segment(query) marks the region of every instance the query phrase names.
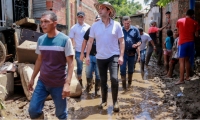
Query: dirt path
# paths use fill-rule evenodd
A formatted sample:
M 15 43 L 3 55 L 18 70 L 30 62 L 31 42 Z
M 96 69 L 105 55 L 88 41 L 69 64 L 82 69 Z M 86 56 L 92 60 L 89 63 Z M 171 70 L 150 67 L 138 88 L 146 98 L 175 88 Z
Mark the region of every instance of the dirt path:
M 102 109 L 98 109 L 98 106 L 101 101 L 101 97 L 94 97 L 94 89 L 89 93 L 83 92 L 81 98 L 72 98 L 68 99 L 68 107 L 69 119 L 124 119 L 143 119 L 147 120 L 156 119 L 171 119 L 196 118 L 196 119 L 200 117 L 200 86 L 199 77 L 193 77 L 191 81 L 179 86 L 173 85 L 178 79 L 178 75 L 173 79 L 169 79 L 161 76 L 163 68 L 156 65 L 154 61 L 151 61 L 151 66 L 148 66 L 145 70 L 144 78 L 143 80 L 139 69 L 139 65 L 137 62 L 135 72 L 133 78 L 132 86 L 125 92 L 122 89 L 121 80 L 119 86 L 119 97 L 120 112 L 116 113 L 112 112 L 112 102 L 110 86 L 110 80 L 108 83 L 109 89 L 108 100 L 108 104 L 106 108 Z M 26 96 L 20 96 L 18 95 L 10 100 L 6 101 L 7 110 L 2 112 L 6 119 L 30 119 L 28 114 L 28 110 L 29 103 L 25 97 Z M 45 114 L 45 119 L 57 119 L 54 114 L 55 108 L 52 100 L 46 102 L 43 110 Z M 83 81 L 84 86 L 87 81 Z

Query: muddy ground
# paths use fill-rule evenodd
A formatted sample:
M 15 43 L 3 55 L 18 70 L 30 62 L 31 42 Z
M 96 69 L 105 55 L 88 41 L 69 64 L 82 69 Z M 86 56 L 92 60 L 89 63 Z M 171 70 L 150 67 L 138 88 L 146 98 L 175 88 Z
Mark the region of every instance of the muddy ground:
M 108 104 L 106 108 L 102 109 L 98 109 L 98 106 L 101 101 L 100 97 L 94 97 L 94 90 L 87 94 L 83 89 L 83 95 L 79 98 L 68 98 L 68 107 L 69 119 L 132 119 L 143 119 L 147 120 L 154 119 L 200 119 L 200 82 L 199 77 L 194 75 L 191 81 L 188 81 L 184 84 L 176 86 L 175 83 L 179 78 L 177 73 L 174 74 L 174 78 L 171 79 L 161 76 L 163 74 L 164 70 L 163 66 L 156 66 L 155 60 L 151 60 L 150 66 L 146 66 L 144 75 L 142 78 L 139 68 L 139 64 L 136 64 L 136 69 L 133 78 L 132 86 L 126 91 L 122 90 L 121 80 L 119 86 L 119 96 L 120 112 L 116 113 L 112 112 L 112 102 L 110 86 L 110 80 L 108 83 L 109 87 Z M 27 109 L 28 109 L 29 103 L 24 94 L 22 88 L 18 87 L 17 93 L 11 98 L 9 100 L 5 101 L 6 105 L 6 110 L 0 112 L 4 115 L 0 119 L 19 119 L 23 120 L 26 119 L 30 119 Z M 55 108 L 52 100 L 50 100 L 45 102 L 45 105 L 43 110 L 45 115 L 45 120 L 52 119 L 57 119 L 54 114 Z M 85 85 L 87 81 L 83 81 Z

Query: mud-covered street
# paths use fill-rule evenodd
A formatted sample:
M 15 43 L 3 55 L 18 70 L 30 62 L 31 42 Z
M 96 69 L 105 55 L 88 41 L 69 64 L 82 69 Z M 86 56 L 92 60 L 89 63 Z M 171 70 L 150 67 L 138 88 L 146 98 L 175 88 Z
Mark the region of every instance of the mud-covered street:
M 197 76 L 193 76 L 192 80 L 178 86 L 174 84 L 178 79 L 178 75 L 176 73 L 173 79 L 166 78 L 161 76 L 163 72 L 163 68 L 156 65 L 155 61 L 152 59 L 150 66 L 146 67 L 143 79 L 139 69 L 139 65 L 137 62 L 135 72 L 133 78 L 132 86 L 128 90 L 124 92 L 122 89 L 121 80 L 119 86 L 119 95 L 120 112 L 114 114 L 112 110 L 112 104 L 111 91 L 109 88 L 108 100 L 108 104 L 106 108 L 102 109 L 98 109 L 98 106 L 101 101 L 100 96 L 95 98 L 94 94 L 94 90 L 88 94 L 83 90 L 81 98 L 68 98 L 68 107 L 69 119 L 143 119 L 147 120 L 154 119 L 196 119 L 200 118 L 200 86 L 199 78 Z M 10 99 L 6 101 L 6 110 L 1 112 L 5 119 L 30 119 L 28 112 L 29 101 L 26 99 L 25 95 L 21 94 L 18 93 Z M 54 114 L 55 108 L 52 100 L 46 102 L 43 110 L 45 115 L 45 119 L 57 119 Z M 108 83 L 110 89 L 110 80 Z M 87 83 L 84 81 L 84 85 Z

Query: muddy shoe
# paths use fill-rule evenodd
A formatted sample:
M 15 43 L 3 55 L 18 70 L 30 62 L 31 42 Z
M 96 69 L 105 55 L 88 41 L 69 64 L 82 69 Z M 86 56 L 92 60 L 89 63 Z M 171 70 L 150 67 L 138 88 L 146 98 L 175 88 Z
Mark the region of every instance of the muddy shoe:
M 43 113 L 37 118 L 33 120 L 44 120 L 44 113 Z
M 119 112 L 119 107 L 118 102 L 115 102 L 114 106 L 113 107 L 113 111 L 115 112 Z
M 104 109 L 102 108 L 105 107 L 107 104 L 107 102 L 102 102 L 99 106 L 98 108 L 100 109 Z
M 92 89 L 92 85 L 91 84 L 87 84 L 86 88 L 86 92 L 89 93 Z

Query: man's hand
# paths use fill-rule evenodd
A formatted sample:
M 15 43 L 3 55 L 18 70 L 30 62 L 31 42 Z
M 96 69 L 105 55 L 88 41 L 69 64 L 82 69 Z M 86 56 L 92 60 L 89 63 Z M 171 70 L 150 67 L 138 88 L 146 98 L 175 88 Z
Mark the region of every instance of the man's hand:
M 121 65 L 123 64 L 123 57 L 120 56 L 118 60 L 118 64 Z
M 139 46 L 137 44 L 133 44 L 132 46 L 133 48 L 137 48 Z
M 29 91 L 33 91 L 34 79 L 31 79 L 28 85 L 28 89 Z
M 81 51 L 80 60 L 83 61 L 84 57 L 84 55 Z
M 88 56 L 86 56 L 86 61 L 85 59 L 86 65 L 88 65 L 90 64 L 90 57 Z
M 70 96 L 70 84 L 69 83 L 65 83 L 63 88 L 62 95 L 62 99 L 63 99 Z

